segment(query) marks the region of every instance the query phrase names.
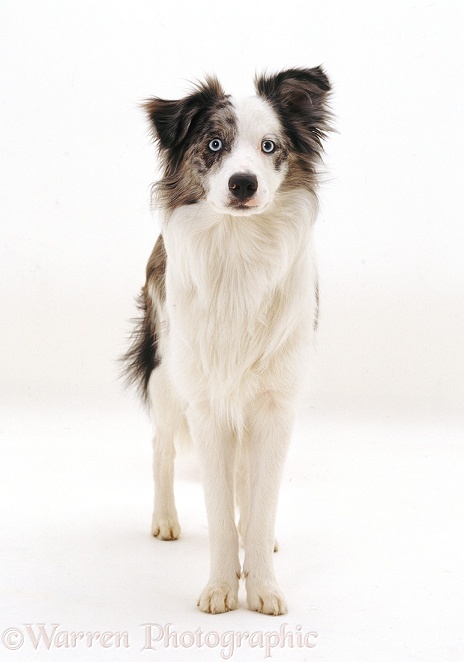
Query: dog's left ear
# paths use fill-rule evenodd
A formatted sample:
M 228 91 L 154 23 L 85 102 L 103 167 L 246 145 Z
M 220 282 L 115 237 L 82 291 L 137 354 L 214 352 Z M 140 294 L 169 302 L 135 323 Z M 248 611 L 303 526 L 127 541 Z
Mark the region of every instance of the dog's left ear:
M 255 82 L 257 94 L 270 102 L 278 114 L 297 151 L 313 154 L 320 154 L 322 150 L 322 140 L 330 129 L 330 122 L 331 114 L 327 105 L 327 99 L 331 88 L 328 78 L 321 66 L 310 69 L 297 68 L 287 70 L 271 76 L 260 76 Z

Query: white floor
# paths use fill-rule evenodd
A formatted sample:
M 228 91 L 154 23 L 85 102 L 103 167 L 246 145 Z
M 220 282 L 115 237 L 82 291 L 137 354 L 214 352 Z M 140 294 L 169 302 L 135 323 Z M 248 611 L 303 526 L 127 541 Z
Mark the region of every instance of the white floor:
M 182 537 L 178 542 L 160 542 L 149 535 L 152 495 L 150 421 L 128 396 L 103 390 L 85 395 L 64 387 L 58 392 L 14 392 L 0 422 L 2 523 L 0 546 L 1 633 L 0 660 L 190 660 L 280 660 L 326 662 L 384 662 L 407 660 L 461 662 L 464 658 L 463 428 L 458 419 L 399 413 L 378 407 L 375 415 L 348 407 L 342 412 L 321 404 L 299 422 L 286 467 L 276 530 L 281 549 L 275 557 L 276 570 L 289 604 L 288 616 L 268 617 L 249 612 L 243 605 L 234 613 L 212 616 L 198 612 L 195 603 L 209 572 L 206 518 L 197 468 L 193 456 L 179 457 L 176 486 Z M 34 647 L 42 623 L 46 636 Z M 147 631 L 154 639 L 148 646 Z

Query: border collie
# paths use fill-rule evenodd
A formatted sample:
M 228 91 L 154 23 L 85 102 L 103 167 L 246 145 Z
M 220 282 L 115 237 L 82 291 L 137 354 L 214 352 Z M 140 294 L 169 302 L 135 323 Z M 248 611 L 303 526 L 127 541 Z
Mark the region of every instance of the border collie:
M 190 436 L 199 454 L 209 527 L 210 549 L 210 577 L 197 603 L 203 612 L 220 613 L 237 608 L 240 577 L 245 578 L 248 609 L 276 616 L 288 612 L 285 599 L 278 587 L 273 569 L 274 527 L 282 469 L 292 429 L 294 403 L 300 378 L 307 369 L 307 357 L 317 323 L 318 291 L 311 236 L 317 210 L 317 167 L 331 119 L 326 102 L 331 85 L 321 67 L 297 68 L 256 78 L 256 97 L 237 98 L 226 95 L 216 78 L 209 77 L 182 100 L 150 99 L 145 105 L 163 164 L 163 178 L 154 186 L 162 213 L 162 230 L 149 260 L 139 303 L 142 313 L 125 359 L 129 380 L 137 382 L 145 398 L 151 402 L 155 419 L 154 456 L 155 497 L 152 534 L 162 540 L 177 540 L 180 530 L 173 492 L 175 445 L 180 438 Z M 244 547 L 243 568 L 239 558 L 239 537 Z M 235 504 L 240 514 L 236 525 Z

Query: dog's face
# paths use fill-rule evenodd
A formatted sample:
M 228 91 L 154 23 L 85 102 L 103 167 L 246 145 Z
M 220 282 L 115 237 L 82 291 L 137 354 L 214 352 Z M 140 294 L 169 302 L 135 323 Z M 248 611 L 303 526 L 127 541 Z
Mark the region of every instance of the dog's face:
M 294 69 L 269 77 L 262 77 L 256 80 L 257 96 L 243 99 L 236 99 L 226 96 L 216 79 L 210 78 L 192 94 L 178 101 L 150 100 L 146 105 L 165 165 L 164 177 L 158 185 L 162 200 L 168 209 L 204 201 L 221 214 L 246 215 L 262 213 L 275 202 L 277 191 L 303 187 L 313 191 L 315 183 L 315 166 L 322 150 L 321 140 L 328 129 L 329 114 L 326 107 L 326 98 L 330 87 L 324 72 L 318 67 L 310 70 Z
M 224 134 L 220 133 L 209 142 L 207 149 L 215 154 L 215 160 L 204 182 L 206 199 L 218 212 L 241 215 L 260 213 L 267 208 L 285 177 L 287 169 L 286 157 L 287 151 L 286 142 L 279 119 L 270 104 L 262 99 L 254 97 L 245 99 L 230 99 L 234 120 L 230 133 L 230 140 L 226 142 Z

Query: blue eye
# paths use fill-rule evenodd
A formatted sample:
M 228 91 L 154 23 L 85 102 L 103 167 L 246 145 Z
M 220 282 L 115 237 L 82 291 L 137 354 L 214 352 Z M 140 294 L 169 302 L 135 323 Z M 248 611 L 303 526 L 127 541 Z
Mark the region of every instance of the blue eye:
M 273 141 L 269 140 L 264 140 L 262 143 L 262 151 L 267 154 L 273 153 L 275 151 L 276 147 L 275 143 Z
M 223 146 L 222 141 L 219 139 L 215 139 L 211 140 L 208 146 L 211 151 L 213 152 L 217 152 L 221 150 Z

